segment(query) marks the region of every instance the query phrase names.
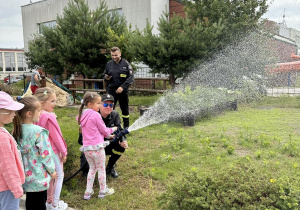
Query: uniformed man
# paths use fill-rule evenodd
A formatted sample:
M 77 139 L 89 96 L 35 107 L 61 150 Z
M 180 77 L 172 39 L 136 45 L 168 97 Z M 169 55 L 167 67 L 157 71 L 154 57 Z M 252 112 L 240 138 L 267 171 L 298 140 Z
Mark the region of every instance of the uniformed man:
M 113 96 L 115 100 L 114 106 L 114 110 L 118 100 L 119 102 L 122 113 L 122 116 L 124 125 L 124 129 L 129 127 L 129 107 L 128 105 L 129 101 L 128 94 L 128 90 L 129 86 L 133 83 L 134 79 L 133 71 L 132 67 L 129 62 L 121 58 L 121 50 L 117 47 L 113 47 L 111 50 L 111 54 L 112 60 L 107 63 L 103 76 L 105 80 L 108 83 L 107 88 L 107 93 Z

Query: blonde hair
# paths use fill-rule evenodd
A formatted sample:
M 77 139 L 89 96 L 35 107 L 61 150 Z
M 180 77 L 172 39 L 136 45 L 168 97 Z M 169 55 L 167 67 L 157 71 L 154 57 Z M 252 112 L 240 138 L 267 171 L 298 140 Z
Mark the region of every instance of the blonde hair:
M 45 88 L 41 88 L 37 89 L 35 95 L 39 101 L 43 101 L 41 102 L 47 101 L 52 94 L 55 94 L 54 90 L 48 87 L 43 87 Z
M 99 98 L 101 99 L 100 95 L 94 92 L 88 92 L 84 94 L 83 99 L 83 100 L 79 109 L 78 125 L 79 124 L 80 126 L 80 121 L 83 109 L 85 107 L 89 104 L 87 103 L 93 103 Z
M 16 111 L 16 115 L 13 120 L 13 132 L 12 134 L 16 141 L 17 141 L 22 138 L 22 126 L 21 126 L 23 122 L 26 118 L 26 114 L 28 111 L 35 112 L 36 108 L 37 110 L 36 102 L 40 102 L 39 101 L 36 96 L 28 96 L 30 97 L 25 97 L 20 100 L 19 102 L 25 105 L 23 109 Z

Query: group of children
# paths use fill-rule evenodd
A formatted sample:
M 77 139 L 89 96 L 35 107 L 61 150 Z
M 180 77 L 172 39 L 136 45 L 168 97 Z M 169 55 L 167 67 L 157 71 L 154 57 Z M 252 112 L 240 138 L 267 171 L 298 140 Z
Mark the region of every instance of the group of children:
M 7 209 L 19 209 L 19 199 L 23 194 L 23 189 L 26 194 L 26 209 L 37 209 L 41 210 L 48 209 L 67 209 L 68 205 L 64 201 L 59 200 L 64 177 L 63 164 L 67 158 L 67 146 L 61 132 L 56 116 L 53 112 L 56 102 L 56 96 L 54 91 L 50 88 L 39 88 L 33 96 L 23 98 L 18 102 L 13 100 L 11 96 L 0 90 L 0 210 Z M 87 185 L 84 197 L 86 200 L 90 199 L 93 193 L 93 184 L 97 170 L 100 189 L 98 197 L 101 198 L 114 193 L 114 190 L 106 186 L 105 155 L 104 149 L 106 145 L 104 138 L 114 138 L 112 134 L 118 127 L 107 128 L 98 112 L 101 105 L 101 97 L 96 93 L 89 92 L 84 95 L 82 103 L 79 112 L 78 122 L 82 129 L 83 141 L 83 146 L 79 149 L 85 153 L 90 169 L 87 178 Z M 4 125 L 13 122 L 13 127 L 12 136 L 4 127 Z

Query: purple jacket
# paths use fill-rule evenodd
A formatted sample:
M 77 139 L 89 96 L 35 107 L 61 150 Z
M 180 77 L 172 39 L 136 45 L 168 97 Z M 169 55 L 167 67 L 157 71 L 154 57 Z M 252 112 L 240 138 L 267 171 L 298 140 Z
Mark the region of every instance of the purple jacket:
M 87 146 L 96 145 L 104 142 L 104 137 L 106 137 L 115 131 L 111 128 L 107 128 L 104 123 L 100 114 L 92 109 L 87 109 L 86 111 L 85 109 L 81 117 L 80 122 L 82 131 L 83 141 L 83 146 Z

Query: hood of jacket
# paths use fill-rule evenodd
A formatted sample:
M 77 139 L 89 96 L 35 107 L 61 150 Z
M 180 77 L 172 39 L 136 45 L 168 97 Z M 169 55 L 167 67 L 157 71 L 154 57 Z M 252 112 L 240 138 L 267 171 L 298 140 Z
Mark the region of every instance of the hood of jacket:
M 90 117 L 92 115 L 96 113 L 96 114 L 100 114 L 92 109 L 86 109 L 84 110 L 83 111 L 83 112 L 81 116 L 80 123 L 81 126 L 85 126 L 87 124 L 88 120 Z

